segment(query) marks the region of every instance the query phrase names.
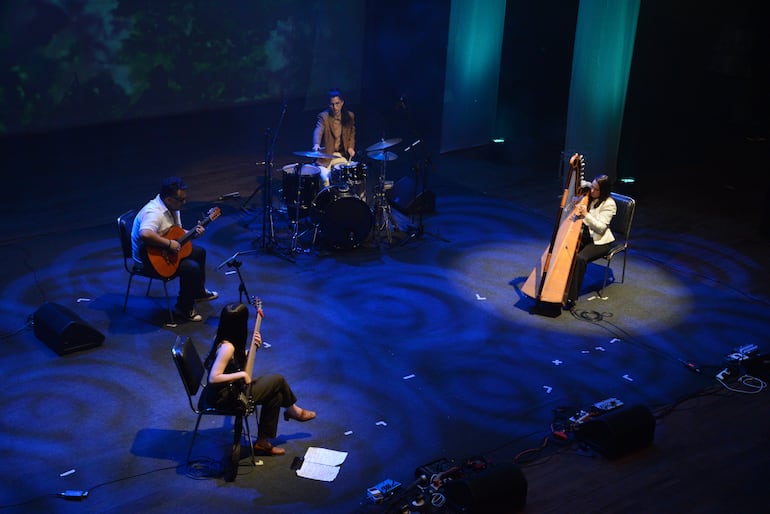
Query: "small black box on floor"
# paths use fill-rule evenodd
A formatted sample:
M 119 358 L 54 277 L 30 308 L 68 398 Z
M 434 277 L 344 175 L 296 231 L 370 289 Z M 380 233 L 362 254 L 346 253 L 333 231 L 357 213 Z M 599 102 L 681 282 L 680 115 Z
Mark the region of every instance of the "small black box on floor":
M 486 463 L 478 469 L 470 469 L 464 466 L 461 478 L 444 481 L 443 491 L 448 501 L 462 512 L 470 514 L 511 513 L 522 511 L 526 505 L 528 485 L 521 469 L 513 463 Z
M 428 190 L 421 191 L 419 187 L 415 190 L 415 182 L 412 178 L 407 176 L 395 182 L 392 188 L 386 191 L 386 198 L 391 205 L 402 213 L 409 215 L 421 213 L 433 213 L 435 210 L 435 195 L 432 191 Z
M 765 380 L 770 380 L 770 355 L 764 354 L 760 354 L 748 358 L 740 364 L 745 368 L 746 374 L 761 378 Z
M 47 345 L 59 355 L 63 355 L 96 347 L 103 343 L 105 336 L 82 320 L 79 316 L 64 306 L 54 303 L 46 302 L 37 309 L 33 315 L 33 330 L 36 337 Z
M 589 420 L 576 427 L 576 437 L 607 458 L 614 459 L 648 446 L 653 443 L 656 420 L 649 409 L 643 405 L 637 405 L 630 407 L 624 407 Z

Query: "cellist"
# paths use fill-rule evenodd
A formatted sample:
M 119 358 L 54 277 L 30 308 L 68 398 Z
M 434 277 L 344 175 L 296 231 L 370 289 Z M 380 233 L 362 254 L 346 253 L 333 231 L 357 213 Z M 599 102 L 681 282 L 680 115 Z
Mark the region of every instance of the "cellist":
M 304 422 L 314 419 L 317 413 L 297 406 L 297 399 L 286 379 L 280 374 L 268 374 L 253 378 L 243 370 L 247 359 L 247 348 L 254 352 L 262 343 L 261 333 L 255 330 L 250 341 L 247 328 L 249 315 L 247 305 L 239 303 L 226 305 L 222 310 L 216 335 L 204 365 L 209 371 L 208 382 L 202 394 L 206 404 L 224 409 L 234 409 L 237 405 L 238 389 L 230 386 L 243 380 L 248 390 L 248 394 L 256 405 L 260 406 L 258 418 L 258 433 L 254 448 L 255 452 L 270 456 L 282 455 L 287 452 L 284 448 L 273 446 L 270 440 L 276 437 L 281 406 L 285 409 L 283 417 L 287 421 L 291 419 Z M 255 347 L 251 350 L 252 340 Z
M 586 182 L 582 185 L 590 187 L 588 205 L 578 205 L 575 210 L 575 214 L 582 219 L 582 227 L 580 249 L 576 257 L 567 296 L 566 308 L 570 309 L 574 308 L 579 295 L 588 262 L 596 260 L 606 254 L 615 238 L 609 226 L 617 211 L 617 206 L 611 195 L 611 180 L 607 175 L 603 174 L 596 177 L 590 185 Z

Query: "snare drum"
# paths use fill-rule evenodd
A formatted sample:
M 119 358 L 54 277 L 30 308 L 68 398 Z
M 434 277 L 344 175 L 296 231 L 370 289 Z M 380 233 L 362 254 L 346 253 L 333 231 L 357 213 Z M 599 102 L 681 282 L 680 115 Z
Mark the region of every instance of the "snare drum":
M 360 245 L 367 237 L 371 231 L 373 224 L 373 214 L 368 205 L 350 191 L 343 190 L 335 186 L 330 186 L 321 190 L 313 201 L 313 213 L 320 227 L 324 242 L 334 249 L 352 249 Z
M 297 207 L 297 203 L 299 203 L 299 208 L 305 210 L 309 210 L 314 198 L 318 194 L 320 187 L 320 174 L 321 170 L 318 166 L 307 164 L 302 165 L 296 163 L 283 166 L 282 171 L 282 199 L 290 215 Z M 297 171 L 299 168 L 299 176 Z
M 343 190 L 347 188 L 356 194 L 361 200 L 366 201 L 367 178 L 367 168 L 365 164 L 357 162 L 349 162 L 351 163 L 338 164 L 333 167 L 331 175 L 332 180 L 332 184 L 337 186 Z

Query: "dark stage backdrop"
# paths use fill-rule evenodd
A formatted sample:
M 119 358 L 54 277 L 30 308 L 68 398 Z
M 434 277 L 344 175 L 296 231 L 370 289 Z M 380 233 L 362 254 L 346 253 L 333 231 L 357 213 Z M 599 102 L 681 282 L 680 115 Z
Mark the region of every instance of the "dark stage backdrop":
M 502 50 L 496 131 L 498 136 L 505 139 L 504 147 L 495 153 L 515 162 L 534 162 L 546 172 L 553 172 L 555 176 L 559 168 L 559 156 L 564 146 L 564 140 L 575 32 L 579 0 L 563 0 L 556 9 L 551 2 L 538 2 L 508 1 L 505 14 L 505 29 Z
M 724 184 L 740 185 L 750 180 L 755 194 L 757 184 L 750 176 L 767 172 L 746 167 L 744 160 L 758 160 L 755 153 L 767 154 L 766 145 L 757 140 L 767 136 L 770 118 L 769 99 L 770 78 L 768 60 L 770 41 L 766 36 L 765 2 L 759 0 L 723 1 L 682 0 L 675 2 L 665 0 L 642 0 L 622 132 L 618 172 L 647 181 L 664 178 L 669 187 L 674 179 L 690 187 L 699 184 L 719 192 Z M 719 182 L 705 180 L 704 169 L 714 170 Z
M 363 36 L 365 28 L 365 3 L 358 0 L 283 0 L 279 1 L 201 0 L 74 0 L 63 2 L 47 0 L 4 0 L 0 9 L 0 134 L 12 134 L 47 130 L 301 98 L 311 106 L 325 105 L 325 92 L 331 87 L 341 88 L 354 103 L 360 91 L 363 61 Z

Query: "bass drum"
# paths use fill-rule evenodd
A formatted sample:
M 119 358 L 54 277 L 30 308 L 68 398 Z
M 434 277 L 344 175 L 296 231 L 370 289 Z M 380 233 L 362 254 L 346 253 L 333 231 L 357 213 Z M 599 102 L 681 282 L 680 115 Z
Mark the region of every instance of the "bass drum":
M 371 210 L 367 204 L 350 191 L 342 190 L 336 186 L 330 186 L 321 190 L 312 202 L 315 221 L 319 224 L 323 238 L 322 242 L 335 249 L 352 249 L 358 247 L 368 236 L 372 229 L 374 218 Z

